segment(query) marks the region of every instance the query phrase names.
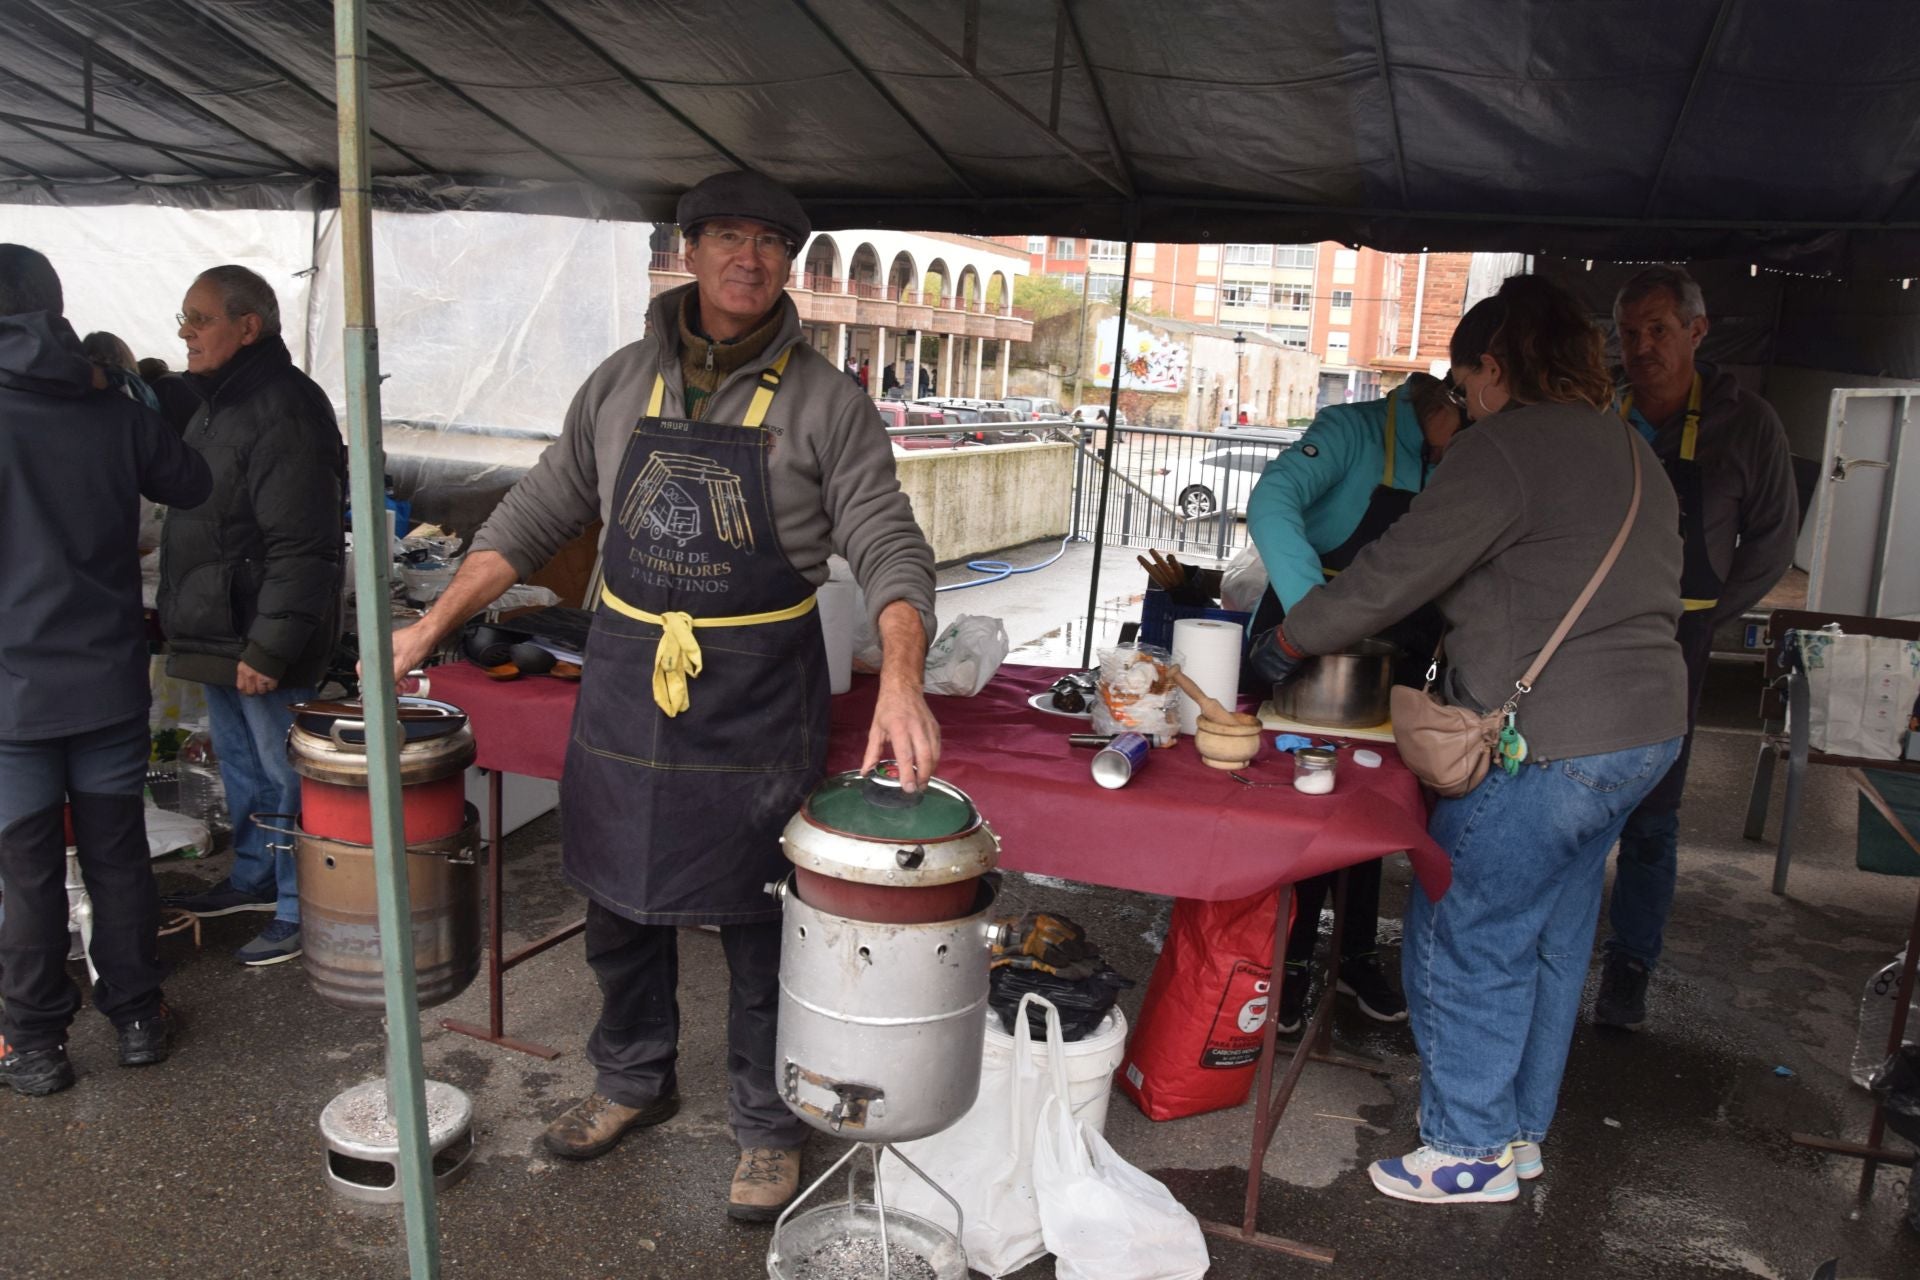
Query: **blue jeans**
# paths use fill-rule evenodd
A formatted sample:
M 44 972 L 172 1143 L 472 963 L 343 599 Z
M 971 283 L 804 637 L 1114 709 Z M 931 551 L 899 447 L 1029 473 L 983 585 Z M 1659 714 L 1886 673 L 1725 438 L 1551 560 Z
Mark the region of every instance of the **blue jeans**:
M 1679 817 L 1686 782 L 1696 717 L 1711 656 L 1712 638 L 1711 611 L 1686 612 L 1679 625 L 1678 636 L 1688 673 L 1688 731 L 1673 765 L 1630 814 L 1621 833 L 1608 915 L 1611 934 L 1604 946 L 1609 955 L 1624 954 L 1653 970 L 1662 951 L 1664 928 L 1670 916 L 1677 881 Z
M 300 782 L 286 756 L 286 740 L 292 724 L 291 705 L 313 699 L 313 688 L 281 688 L 262 695 L 243 695 L 233 687 L 206 685 L 210 727 L 232 823 L 235 861 L 228 880 L 237 889 L 260 897 L 271 890 L 277 893 L 276 918 L 298 924 L 300 913 L 295 857 L 290 850 L 269 851 L 269 843 L 287 843 L 253 823 L 252 814 L 297 814 L 300 806 Z
M 1658 744 L 1522 767 L 1514 776 L 1496 768 L 1468 795 L 1438 802 L 1429 829 L 1453 859 L 1453 885 L 1437 904 L 1413 893 L 1403 943 L 1403 977 L 1412 1026 L 1422 1061 L 1421 1138 L 1427 1146 L 1462 1159 L 1492 1157 L 1517 1138 L 1541 1141 L 1554 1113 L 1591 952 L 1608 854 L 1630 812 L 1670 767 L 1681 744 L 1678 738 Z
M 1664 926 L 1670 915 L 1677 882 L 1679 815 L 1677 808 L 1663 811 L 1648 803 L 1636 808 L 1628 818 L 1620 837 L 1613 890 L 1607 910 L 1612 935 L 1605 944 L 1606 952 L 1635 958 L 1652 971 L 1663 949 Z M 1684 760 L 1674 770 L 1683 770 Z

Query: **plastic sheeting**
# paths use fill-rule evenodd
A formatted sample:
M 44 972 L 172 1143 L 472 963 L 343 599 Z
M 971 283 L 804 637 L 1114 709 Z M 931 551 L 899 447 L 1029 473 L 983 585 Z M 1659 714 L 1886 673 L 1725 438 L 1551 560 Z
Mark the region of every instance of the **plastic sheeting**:
M 376 213 L 374 239 L 382 372 L 382 409 L 391 430 L 556 437 L 573 393 L 602 359 L 642 336 L 649 299 L 649 225 L 522 215 L 448 212 L 429 214 Z M 215 263 L 238 263 L 261 273 L 277 291 L 288 349 L 340 406 L 344 398 L 340 241 L 336 211 L 201 211 L 148 205 L 77 210 L 48 205 L 0 206 L 0 238 L 32 245 L 48 255 L 62 276 L 68 317 L 81 334 L 103 328 L 123 337 L 138 356 L 159 356 L 179 371 L 186 364 L 174 317 L 195 275 Z
M 675 194 L 714 170 L 752 166 L 799 190 L 820 225 L 1266 243 L 1336 239 L 1392 250 L 1487 249 L 1588 258 L 1741 258 L 1817 272 L 1920 275 L 1920 78 L 1911 74 L 1920 7 L 1894 0 L 1835 5 L 1733 4 L 1728 0 L 1431 0 L 1427 3 L 1110 0 L 707 0 L 695 5 L 635 5 L 612 0 L 375 0 L 368 13 L 373 165 L 387 207 L 532 210 L 631 219 L 670 217 Z M 330 181 L 335 163 L 331 6 L 309 0 L 0 0 L 0 198 L 284 206 L 305 183 Z

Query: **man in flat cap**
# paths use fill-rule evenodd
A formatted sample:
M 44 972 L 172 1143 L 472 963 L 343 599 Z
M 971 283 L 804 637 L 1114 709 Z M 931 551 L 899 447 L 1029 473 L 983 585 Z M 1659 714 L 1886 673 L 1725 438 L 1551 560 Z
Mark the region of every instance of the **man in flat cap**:
M 828 555 L 844 554 L 862 586 L 884 647 L 884 665 L 863 768 L 890 754 L 914 789 L 936 768 L 940 737 L 921 691 L 927 640 L 934 630 L 933 554 L 897 481 L 889 445 L 866 395 L 806 342 L 785 285 L 811 224 L 793 195 L 756 173 L 730 172 L 708 178 L 682 196 L 677 212 L 694 281 L 653 300 L 649 336 L 606 359 L 574 397 L 560 437 L 481 528 L 458 576 L 424 619 L 394 636 L 395 676 L 414 668 L 461 622 L 538 568 L 596 517 L 604 520 L 603 574 L 562 784 L 563 871 L 589 897 L 585 950 L 603 993 L 603 1011 L 586 1049 L 597 1070 L 596 1090 L 546 1129 L 547 1148 L 568 1159 L 591 1159 L 611 1149 L 629 1129 L 663 1122 L 677 1111 L 677 927 L 716 924 L 732 975 L 728 1019 L 729 1116 L 740 1148 L 727 1211 L 738 1220 L 769 1221 L 797 1194 L 804 1126 L 782 1100 L 774 1073 L 780 909 L 763 887 L 784 874 L 779 832 L 824 774 L 829 682 L 813 592 L 828 576 Z

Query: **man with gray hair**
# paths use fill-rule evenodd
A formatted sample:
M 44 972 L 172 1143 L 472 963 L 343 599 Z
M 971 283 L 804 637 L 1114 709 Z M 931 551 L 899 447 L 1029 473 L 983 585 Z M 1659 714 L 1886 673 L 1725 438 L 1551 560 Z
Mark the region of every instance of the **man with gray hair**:
M 1785 431 L 1775 411 L 1725 371 L 1695 360 L 1709 325 L 1700 287 L 1682 267 L 1655 265 L 1632 276 L 1619 292 L 1613 310 L 1628 385 L 1619 402 L 1619 414 L 1652 442 L 1679 497 L 1684 554 L 1682 590 L 1684 609 L 1677 634 L 1688 668 L 1689 734 L 1667 775 L 1631 814 L 1622 833 L 1609 914 L 1611 929 L 1595 1016 L 1597 1024 L 1635 1031 L 1644 1024 L 1648 978 L 1659 957 L 1677 880 L 1677 834 L 1694 724 L 1717 621 L 1744 614 L 1776 584 L 1791 562 L 1799 515 Z
M 563 874 L 587 895 L 585 953 L 602 991 L 602 1014 L 585 1050 L 597 1073 L 593 1091 L 546 1128 L 546 1149 L 571 1161 L 601 1157 L 632 1130 L 665 1122 L 679 1109 L 679 928 L 715 924 L 730 973 L 727 1025 L 728 1112 L 738 1150 L 726 1212 L 740 1221 L 773 1221 L 797 1193 L 806 1126 L 784 1100 L 775 1058 L 782 908 L 764 889 L 787 873 L 780 832 L 824 774 L 829 715 L 827 669 L 815 593 L 839 552 L 863 588 L 884 656 L 863 770 L 891 755 L 909 792 L 925 785 L 939 761 L 938 728 L 922 693 L 924 659 L 935 622 L 933 553 L 913 516 L 873 404 L 808 343 L 786 285 L 811 226 L 794 195 L 758 173 L 729 171 L 699 182 L 677 205 L 693 282 L 655 297 L 646 338 L 611 355 L 577 391 L 560 436 L 481 527 L 458 574 L 422 621 L 393 635 L 396 673 L 423 661 L 455 629 L 599 518 L 603 572 L 561 787 Z
M 250 815 L 297 811 L 299 787 L 284 750 L 293 705 L 311 698 L 326 671 L 339 628 L 344 472 L 341 434 L 328 396 L 294 365 L 280 334 L 278 301 L 269 283 L 244 266 L 214 266 L 196 278 L 178 315 L 189 375 L 204 402 L 185 428 L 184 441 L 204 453 L 213 470 L 214 498 L 194 511 L 172 513 L 163 532 L 159 606 L 169 648 L 168 673 L 205 684 L 213 739 L 233 824 L 235 862 L 226 882 L 168 903 L 203 918 L 253 910 L 273 914 L 260 935 L 236 954 L 249 967 L 279 963 L 301 955 L 298 891 L 292 852 L 275 848 Z
M 75 845 L 93 909 L 94 1004 L 117 1028 L 121 1066 L 155 1066 L 170 1052 L 174 1023 L 162 999 L 157 942 L 159 903 L 145 835 L 142 793 L 149 750 L 147 642 L 142 616 L 138 542 L 140 498 L 184 508 L 203 502 L 211 488 L 208 468 L 151 409 L 97 383 L 80 341 L 63 315 L 63 290 L 50 261 L 25 245 L 0 244 L 0 540 L 8 559 L 0 580 L 0 876 L 8 896 L 0 934 L 0 1088 L 38 1097 L 70 1087 L 76 1078 L 64 1042 L 80 998 L 66 970 L 69 938 L 65 847 Z

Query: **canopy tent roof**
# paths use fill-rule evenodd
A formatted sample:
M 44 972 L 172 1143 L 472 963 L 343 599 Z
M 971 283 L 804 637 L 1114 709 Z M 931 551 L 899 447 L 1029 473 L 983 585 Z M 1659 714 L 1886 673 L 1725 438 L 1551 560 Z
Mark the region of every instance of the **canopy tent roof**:
M 1455 0 L 1262 3 L 1257 0 L 704 0 L 684 5 L 608 0 L 376 0 L 370 7 L 372 165 L 388 207 L 505 208 L 667 221 L 678 192 L 721 167 L 752 166 L 795 188 L 821 227 L 894 226 L 979 233 L 1044 232 L 1168 241 L 1345 241 L 1394 250 L 1492 248 L 1595 258 L 1735 258 L 1857 276 L 1920 276 L 1920 6 L 1901 0 L 1861 0 L 1845 5 L 1734 4 L 1732 0 Z M 308 0 L 0 0 L 0 200 L 163 201 L 201 206 L 292 203 L 335 176 L 332 6 Z

